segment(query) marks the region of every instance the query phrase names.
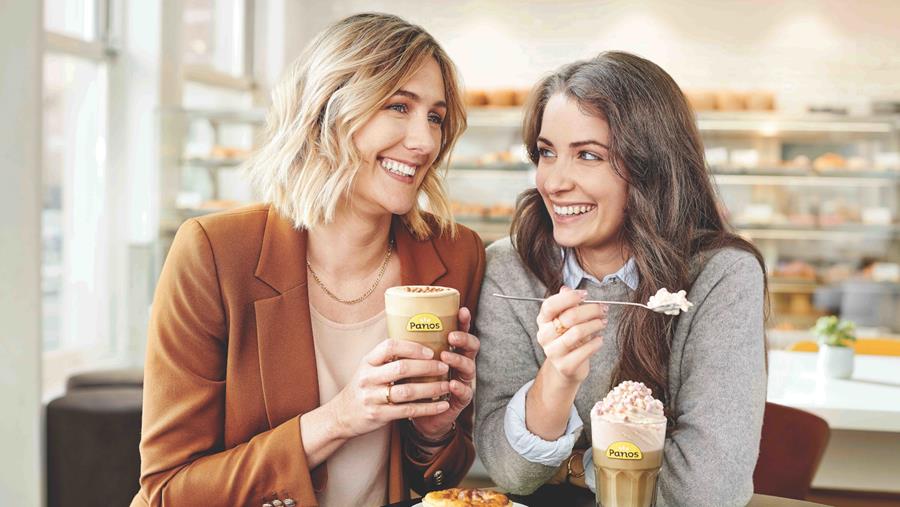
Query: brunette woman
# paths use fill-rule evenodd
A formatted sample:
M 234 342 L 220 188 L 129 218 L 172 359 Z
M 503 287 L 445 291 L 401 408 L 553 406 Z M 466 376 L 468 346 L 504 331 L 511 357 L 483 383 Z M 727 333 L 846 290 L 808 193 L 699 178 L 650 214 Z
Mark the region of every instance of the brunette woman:
M 520 196 L 510 239 L 490 245 L 477 322 L 482 345 L 478 360 L 476 442 L 480 457 L 498 486 L 525 494 L 548 482 L 566 481 L 593 488 L 590 446 L 590 408 L 623 380 L 642 381 L 665 406 L 670 425 L 659 479 L 657 506 L 716 506 L 745 505 L 753 493 L 752 476 L 757 457 L 766 389 L 764 330 L 765 270 L 759 251 L 732 232 L 718 210 L 694 116 L 682 92 L 668 74 L 652 62 L 627 53 L 611 52 L 565 66 L 537 84 L 525 108 L 524 141 L 537 170 L 536 187 Z M 645 303 L 659 289 L 686 290 L 695 307 L 677 317 L 633 307 L 580 304 L 585 298 Z M 542 303 L 495 299 L 491 293 L 549 298 Z

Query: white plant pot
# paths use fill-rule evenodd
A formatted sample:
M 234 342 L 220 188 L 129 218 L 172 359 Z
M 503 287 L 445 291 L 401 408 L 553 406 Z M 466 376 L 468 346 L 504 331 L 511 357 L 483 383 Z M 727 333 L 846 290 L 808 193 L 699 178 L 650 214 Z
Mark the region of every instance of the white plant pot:
M 828 378 L 847 379 L 852 376 L 854 364 L 854 349 L 849 347 L 840 347 L 820 344 L 819 347 L 817 368 L 819 375 Z

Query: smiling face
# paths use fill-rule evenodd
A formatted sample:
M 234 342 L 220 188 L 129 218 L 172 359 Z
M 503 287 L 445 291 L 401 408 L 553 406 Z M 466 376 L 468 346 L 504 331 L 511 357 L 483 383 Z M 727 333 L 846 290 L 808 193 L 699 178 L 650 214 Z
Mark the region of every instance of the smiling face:
M 442 123 L 447 113 L 444 82 L 440 68 L 434 58 L 428 58 L 424 65 L 405 82 L 395 94 L 387 99 L 381 107 L 352 138 L 364 161 L 359 171 L 349 205 L 359 212 L 378 215 L 386 213 L 404 215 L 415 206 L 419 187 L 440 151 L 442 138 Z
M 603 117 L 587 114 L 580 109 L 576 100 L 561 93 L 551 97 L 544 110 L 537 145 L 539 156 L 536 181 L 538 190 L 552 219 L 554 239 L 561 246 L 593 250 L 597 253 L 618 254 L 623 248 L 619 233 L 623 224 L 628 189 L 627 182 L 615 172 L 609 157 L 610 133 L 608 122 Z

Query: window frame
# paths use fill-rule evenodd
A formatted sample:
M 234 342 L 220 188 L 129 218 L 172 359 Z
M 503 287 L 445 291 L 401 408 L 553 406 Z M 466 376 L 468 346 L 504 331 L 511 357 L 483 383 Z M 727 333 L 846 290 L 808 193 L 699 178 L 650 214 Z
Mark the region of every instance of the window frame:
M 238 0 L 242 2 L 243 18 L 241 40 L 242 39 L 242 73 L 237 75 L 220 70 L 211 65 L 185 64 L 183 70 L 185 80 L 205 85 L 239 91 L 254 91 L 256 84 L 253 77 L 254 55 L 254 0 Z
M 115 336 L 117 310 L 112 302 L 111 288 L 116 286 L 121 273 L 114 271 L 107 274 L 103 289 L 110 306 L 106 312 L 107 319 L 99 327 L 106 332 L 94 342 L 80 342 L 72 337 L 62 336 L 58 348 L 44 351 L 42 343 L 42 395 L 45 402 L 59 395 L 64 391 L 67 378 L 71 374 L 88 369 L 121 366 L 124 361 L 122 354 L 127 337 Z M 105 105 L 103 109 L 105 129 L 107 133 L 114 127 L 111 123 L 112 109 L 109 98 L 113 95 L 112 89 L 111 68 L 115 63 L 118 51 L 112 43 L 110 15 L 120 0 L 93 0 L 95 16 L 94 33 L 87 39 L 43 28 L 44 35 L 43 62 L 48 56 L 55 55 L 72 58 L 98 65 L 101 69 L 101 76 Z M 106 247 L 110 249 L 116 248 L 115 243 L 119 238 L 109 235 Z M 106 142 L 104 159 L 108 161 L 112 147 Z M 108 231 L 111 222 L 107 218 L 104 223 Z M 114 192 L 115 188 L 107 187 L 106 192 Z M 109 206 L 108 198 L 103 207 Z

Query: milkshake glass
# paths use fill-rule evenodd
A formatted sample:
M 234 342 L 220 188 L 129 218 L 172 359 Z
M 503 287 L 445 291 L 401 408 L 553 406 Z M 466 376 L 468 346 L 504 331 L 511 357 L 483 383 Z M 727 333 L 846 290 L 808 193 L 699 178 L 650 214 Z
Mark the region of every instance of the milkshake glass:
M 625 381 L 615 388 L 591 410 L 592 436 L 592 453 L 596 483 L 596 504 L 603 507 L 651 507 L 655 505 L 657 478 L 662 463 L 667 421 L 664 415 L 662 403 L 652 397 L 652 391 L 639 382 Z

